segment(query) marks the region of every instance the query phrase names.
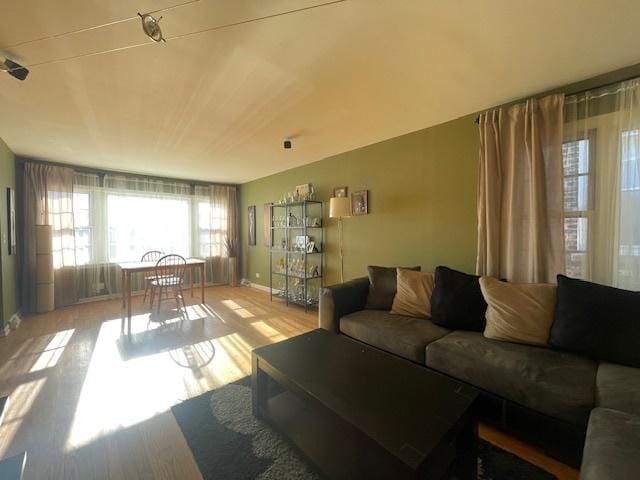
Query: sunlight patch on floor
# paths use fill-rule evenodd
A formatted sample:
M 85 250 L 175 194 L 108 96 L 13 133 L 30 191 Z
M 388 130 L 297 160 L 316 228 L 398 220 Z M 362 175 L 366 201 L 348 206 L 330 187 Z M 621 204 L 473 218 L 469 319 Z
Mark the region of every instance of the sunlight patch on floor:
M 47 378 L 40 378 L 35 380 L 21 384 L 10 394 L 9 402 L 9 406 L 6 412 L 0 428 L 0 458 L 2 458 L 7 449 L 11 444 L 16 433 L 20 428 L 23 419 L 28 415 L 34 401 L 38 396 Z
M 245 308 L 241 306 L 233 300 L 224 300 L 220 302 L 234 313 L 242 318 L 251 318 L 255 316 L 255 315 Z
M 188 334 L 192 324 L 206 321 L 194 314 L 198 310 L 193 308 L 194 320 L 171 319 L 164 327 L 149 321 L 149 314 L 133 316 L 131 339 L 121 334 L 121 323 L 119 319 L 104 322 L 98 334 L 91 361 L 84 381 L 71 427 L 65 446 L 65 451 L 69 452 L 112 432 L 137 424 L 167 410 L 181 399 L 185 399 L 246 376 L 246 372 L 242 367 L 251 349 L 244 341 L 233 334 L 169 348 L 163 343 L 154 351 L 155 344 L 160 341 L 154 335 L 163 335 L 162 340 L 180 339 L 183 333 Z M 128 342 L 133 342 L 134 354 L 123 356 L 122 348 Z M 161 328 L 170 328 L 164 333 Z M 143 353 L 135 352 L 136 347 Z
M 287 337 L 263 321 L 259 321 L 255 322 L 251 322 L 251 326 L 257 330 L 260 334 L 274 342 L 277 342 L 286 339 Z
M 205 304 L 196 304 L 187 306 L 187 316 L 190 318 L 201 318 L 208 317 L 217 318 L 217 315 Z
M 69 329 L 56 333 L 54 336 L 44 349 L 29 371 L 31 373 L 48 368 L 54 367 L 56 365 L 73 334 L 76 329 Z

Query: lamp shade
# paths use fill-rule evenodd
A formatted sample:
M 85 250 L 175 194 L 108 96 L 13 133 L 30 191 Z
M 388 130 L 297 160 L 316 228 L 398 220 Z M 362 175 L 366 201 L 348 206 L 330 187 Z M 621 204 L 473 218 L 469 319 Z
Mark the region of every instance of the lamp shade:
M 330 218 L 342 218 L 351 216 L 351 203 L 349 197 L 334 197 L 330 199 L 329 214 Z

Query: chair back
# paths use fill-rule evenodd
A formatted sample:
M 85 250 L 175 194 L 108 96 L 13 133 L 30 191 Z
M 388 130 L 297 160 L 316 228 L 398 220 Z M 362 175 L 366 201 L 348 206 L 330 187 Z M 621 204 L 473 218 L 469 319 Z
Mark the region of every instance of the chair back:
M 141 259 L 141 262 L 156 262 L 161 258 L 164 256 L 164 252 L 156 250 L 152 250 L 145 253 L 144 253 Z
M 184 279 L 186 267 L 186 261 L 184 257 L 176 254 L 170 254 L 162 257 L 157 261 L 155 271 L 156 278 L 163 279 L 164 285 L 182 285 Z

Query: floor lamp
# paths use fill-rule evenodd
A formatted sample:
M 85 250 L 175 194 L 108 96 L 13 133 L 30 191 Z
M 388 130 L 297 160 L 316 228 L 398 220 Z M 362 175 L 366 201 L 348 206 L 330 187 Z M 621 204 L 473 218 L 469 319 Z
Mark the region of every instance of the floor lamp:
M 330 199 L 329 218 L 338 218 L 339 242 L 340 268 L 340 280 L 342 284 L 344 281 L 344 273 L 343 250 L 343 228 L 342 219 L 347 218 L 351 216 L 351 203 L 349 197 L 334 197 Z

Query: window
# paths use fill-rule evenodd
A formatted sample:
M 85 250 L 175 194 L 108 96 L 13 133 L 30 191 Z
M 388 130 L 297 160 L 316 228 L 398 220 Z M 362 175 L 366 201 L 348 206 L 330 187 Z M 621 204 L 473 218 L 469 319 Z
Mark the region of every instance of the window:
M 168 253 L 176 253 L 186 257 L 194 255 L 204 258 L 221 257 L 225 256 L 224 240 L 227 234 L 227 209 L 230 203 L 224 193 L 214 203 L 209 194 L 209 186 L 194 186 L 184 183 L 159 181 L 136 177 L 112 177 L 89 173 L 77 173 L 74 178 L 74 194 L 67 193 L 58 195 L 52 191 L 49 196 L 50 221 L 54 227 L 54 268 L 65 266 L 92 266 L 139 260 L 144 253 L 150 250 L 161 250 Z
M 74 234 L 73 227 L 73 203 L 71 194 L 66 192 L 49 191 L 47 197 L 49 216 L 48 222 L 52 227 L 52 246 L 53 264 L 56 269 L 69 266 L 75 266 Z
M 108 193 L 107 198 L 108 260 L 112 262 L 132 261 L 139 260 L 146 251 L 153 250 L 175 253 L 188 257 L 190 253 L 191 234 L 190 223 L 190 199 L 170 196 L 149 196 L 142 194 Z
M 74 191 L 73 196 L 73 211 L 74 223 L 75 249 L 76 265 L 86 265 L 90 263 L 91 259 L 91 237 L 92 235 L 90 223 L 90 195 L 88 192 Z
M 638 148 L 640 137 L 640 129 L 622 132 L 621 145 L 621 191 L 624 192 L 640 190 L 640 174 L 638 166 L 640 159 L 640 154 Z
M 564 206 L 565 266 L 567 275 L 577 278 L 591 279 L 590 260 L 594 247 L 592 240 L 598 232 L 591 232 L 590 218 L 595 209 L 594 194 L 594 144 L 595 134 L 592 130 L 587 138 L 569 141 L 563 144 L 564 194 Z M 619 157 L 615 159 L 619 167 L 619 189 L 617 193 L 612 191 L 609 196 L 617 199 L 619 211 L 617 239 L 617 284 L 632 289 L 640 289 L 640 217 L 640 140 L 640 130 L 628 130 L 622 132 L 619 138 L 620 144 Z M 605 215 L 608 207 L 601 202 L 597 207 L 600 211 L 599 215 Z
M 639 170 L 640 156 L 640 129 L 621 132 L 620 197 L 619 239 L 618 244 L 619 248 L 618 267 L 619 282 L 628 288 L 636 290 L 640 289 L 640 174 Z
M 210 257 L 221 256 L 225 253 L 224 244 L 224 240 L 227 233 L 226 228 L 227 228 L 226 221 L 227 219 L 225 210 L 219 206 L 212 206 L 208 198 L 198 202 L 198 213 L 199 255 L 205 257 Z
M 577 278 L 588 278 L 589 272 L 589 220 L 590 212 L 593 208 L 593 160 L 592 156 L 595 134 L 591 133 L 588 137 L 565 142 L 563 146 L 564 215 L 565 259 L 565 266 L 567 275 Z
M 210 218 L 210 204 L 208 200 L 198 200 L 198 247 L 199 255 L 204 256 L 209 256 L 209 252 L 211 251 Z

